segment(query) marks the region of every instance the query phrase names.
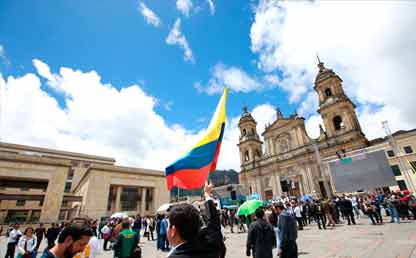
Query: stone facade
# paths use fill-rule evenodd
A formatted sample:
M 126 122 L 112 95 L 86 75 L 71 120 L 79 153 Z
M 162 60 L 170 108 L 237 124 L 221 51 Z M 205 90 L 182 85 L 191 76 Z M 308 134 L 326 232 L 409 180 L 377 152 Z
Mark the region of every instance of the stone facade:
M 333 192 L 329 176 L 323 173 L 321 159 L 333 155 L 367 147 L 369 143 L 362 131 L 355 110 L 355 106 L 344 92 L 341 79 L 337 74 L 320 62 L 318 65 L 319 71 L 316 77 L 314 88 L 319 98 L 319 107 L 318 112 L 322 118 L 324 127 L 320 127 L 320 136 L 316 139 L 310 138 L 305 129 L 305 119 L 295 114 L 285 118 L 278 108 L 276 114 L 276 120 L 271 124 L 266 125 L 262 135 L 265 142 L 261 141 L 256 129 L 257 123 L 245 107 L 239 123 L 240 135 L 239 143 L 241 168 L 240 177 L 240 182 L 249 188 L 250 193 L 259 193 L 265 199 L 270 199 L 274 197 L 283 195 L 298 196 L 309 194 L 320 196 L 330 196 Z
M 379 150 L 383 150 L 386 152 L 386 156 L 394 174 L 398 185 L 391 190 L 403 190 L 407 189 L 415 192 L 416 180 L 416 129 L 407 131 L 403 130 L 393 133 L 392 135 L 399 149 L 399 153 L 394 153 L 391 143 L 388 138 L 378 138 L 371 141 L 370 140 L 370 144 L 373 149 Z M 403 166 L 399 163 L 401 159 Z M 409 177 L 405 176 L 406 172 Z
M 113 212 L 125 211 L 131 214 L 153 214 L 160 205 L 169 201 L 169 193 L 166 189 L 163 171 L 118 166 L 114 165 L 115 160 L 111 158 L 27 146 L 4 143 L 0 143 L 0 223 L 11 220 L 25 222 L 56 222 L 60 220 L 65 220 L 78 215 L 86 215 L 92 218 L 109 217 Z M 136 203 L 130 203 L 133 199 Z

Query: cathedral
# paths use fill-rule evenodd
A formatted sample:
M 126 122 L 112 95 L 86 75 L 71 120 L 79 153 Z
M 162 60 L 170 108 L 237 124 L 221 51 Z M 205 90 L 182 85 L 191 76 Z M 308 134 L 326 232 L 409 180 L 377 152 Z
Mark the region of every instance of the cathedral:
M 314 87 L 319 100 L 319 108 L 317 112 L 321 115 L 324 127 L 320 126 L 320 136 L 315 139 L 309 137 L 305 129 L 305 119 L 296 114 L 286 117 L 277 109 L 276 120 L 271 124 L 267 125 L 262 133 L 264 142 L 262 142 L 257 131 L 257 123 L 245 106 L 239 122 L 240 136 L 238 145 L 240 153 L 241 170 L 240 175 L 240 183 L 245 185 L 250 194 L 257 193 L 264 199 L 272 199 L 277 196 L 299 196 L 310 194 L 320 197 L 325 197 L 331 195 L 330 178 L 321 172 L 320 159 L 367 147 L 369 143 L 361 129 L 356 113 L 354 104 L 345 93 L 342 84 L 342 79 L 332 70 L 325 67 L 323 62 L 319 62 L 318 66 L 319 70 L 315 80 Z

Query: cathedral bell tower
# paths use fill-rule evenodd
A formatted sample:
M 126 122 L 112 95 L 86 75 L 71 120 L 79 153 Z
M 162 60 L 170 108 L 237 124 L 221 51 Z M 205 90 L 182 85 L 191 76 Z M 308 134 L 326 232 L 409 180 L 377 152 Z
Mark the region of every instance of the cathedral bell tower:
M 355 110 L 356 107 L 352 101 L 345 95 L 342 84 L 342 79 L 331 69 L 326 68 L 323 63 L 318 59 L 319 63 L 318 65 L 319 71 L 316 77 L 314 90 L 318 93 L 319 101 L 319 107 L 318 112 L 322 117 L 327 137 L 330 138 L 337 137 L 348 134 L 354 134 L 354 138 L 361 137 L 365 137 L 361 129 Z
M 238 126 L 240 130 L 240 134 L 238 146 L 240 151 L 240 164 L 243 165 L 252 162 L 256 159 L 262 157 L 262 143 L 257 132 L 256 127 L 257 123 L 248 111 L 246 106 L 244 106 L 242 115 L 239 121 Z

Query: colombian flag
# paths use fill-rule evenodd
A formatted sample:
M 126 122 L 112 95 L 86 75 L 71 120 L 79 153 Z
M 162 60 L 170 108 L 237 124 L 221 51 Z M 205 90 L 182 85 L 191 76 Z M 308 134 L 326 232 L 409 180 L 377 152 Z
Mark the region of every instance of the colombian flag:
M 170 191 L 175 186 L 182 189 L 194 189 L 201 188 L 205 183 L 210 172 L 216 169 L 216 165 L 220 150 L 225 125 L 226 115 L 226 108 L 225 108 L 228 89 L 225 88 L 222 96 L 207 131 L 202 139 L 197 142 L 190 150 L 186 152 L 184 156 L 166 168 L 166 174 L 167 186 Z

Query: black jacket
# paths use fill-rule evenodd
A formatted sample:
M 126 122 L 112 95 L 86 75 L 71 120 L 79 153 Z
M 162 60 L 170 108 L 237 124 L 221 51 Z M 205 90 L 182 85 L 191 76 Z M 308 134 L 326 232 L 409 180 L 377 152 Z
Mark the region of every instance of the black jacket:
M 258 258 L 273 258 L 272 249 L 276 247 L 276 237 L 275 233 L 273 229 L 264 219 L 258 219 L 250 225 L 247 238 L 247 246 L 246 253 L 249 257 L 252 249 L 253 257 Z
M 350 200 L 346 199 L 342 200 L 341 200 L 340 204 L 341 210 L 343 212 L 351 212 L 353 211 L 352 202 Z
M 223 253 L 225 256 L 225 246 L 223 241 L 223 237 L 221 231 L 220 220 L 214 202 L 211 200 L 209 200 L 204 203 L 205 208 L 203 216 L 206 226 L 202 227 L 197 237 L 193 240 L 184 243 L 176 248 L 173 252 L 168 258 L 219 258 Z

